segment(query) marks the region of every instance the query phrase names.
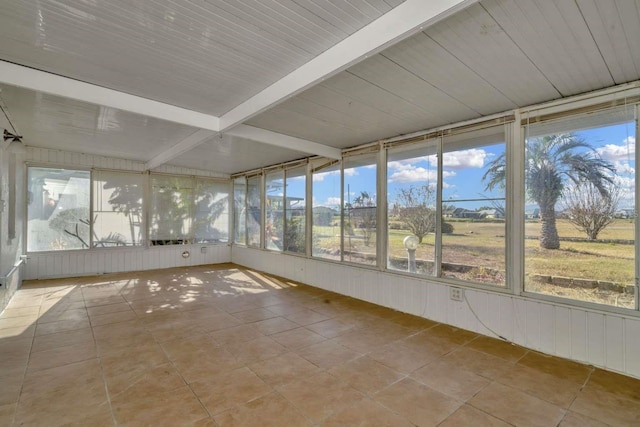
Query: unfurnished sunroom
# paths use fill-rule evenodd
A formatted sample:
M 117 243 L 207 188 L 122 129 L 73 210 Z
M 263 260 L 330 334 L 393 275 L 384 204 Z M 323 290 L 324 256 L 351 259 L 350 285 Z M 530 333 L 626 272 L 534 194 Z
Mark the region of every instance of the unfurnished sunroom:
M 309 425 L 356 422 L 358 413 L 384 414 L 397 422 L 419 422 L 395 400 L 394 387 L 420 394 L 431 386 L 453 401 L 432 424 L 457 425 L 477 411 L 515 426 L 536 420 L 482 405 L 511 389 L 549 405 L 544 425 L 599 422 L 617 425 L 639 423 L 640 329 L 637 137 L 640 102 L 640 6 L 639 0 L 573 1 L 495 0 L 471 1 L 366 0 L 337 2 L 307 0 L 154 2 L 13 2 L 0 6 L 0 124 L 5 134 L 0 156 L 0 352 L 15 362 L 4 378 L 10 385 L 0 405 L 0 421 L 39 423 L 28 414 L 41 394 L 29 400 L 30 383 L 41 382 L 51 362 L 67 345 L 52 344 L 59 337 L 80 334 L 68 345 L 89 345 L 79 351 L 104 375 L 109 403 L 104 413 L 89 413 L 107 423 L 135 422 L 134 409 L 117 405 L 124 379 L 110 381 L 107 325 L 124 323 L 161 354 L 183 389 L 210 423 L 251 422 L 265 407 L 284 405 Z M 558 400 L 533 391 L 535 381 L 477 368 L 485 341 L 495 343 L 506 363 L 545 366 L 547 356 L 568 359 L 579 374 L 573 380 L 603 402 L 610 398 L 633 413 L 608 411 L 584 399 L 579 387 Z M 187 355 L 173 353 L 181 328 L 186 338 L 206 335 L 207 347 L 193 347 L 193 354 L 230 353 L 229 370 L 240 369 L 261 391 L 242 401 L 212 404 Z M 317 414 L 296 399 L 295 382 L 275 362 L 314 366 L 300 375 L 353 378 L 375 364 L 391 371 L 380 386 L 345 380 L 357 398 L 351 404 Z M 432 375 L 441 359 L 396 359 L 380 349 L 417 345 L 415 336 L 429 332 L 456 344 L 437 357 L 453 358 L 485 383 L 472 395 L 436 388 Z M 317 356 L 337 349 L 355 371 Z M 273 398 L 250 416 L 239 410 L 267 395 Z M 247 356 L 244 345 L 255 340 L 269 357 Z M 77 315 L 80 327 L 52 326 Z M 189 304 L 202 310 L 202 318 L 187 318 Z M 621 388 L 601 385 L 613 373 Z M 211 384 L 232 384 L 229 377 L 211 377 Z M 81 424 L 81 417 L 59 419 Z

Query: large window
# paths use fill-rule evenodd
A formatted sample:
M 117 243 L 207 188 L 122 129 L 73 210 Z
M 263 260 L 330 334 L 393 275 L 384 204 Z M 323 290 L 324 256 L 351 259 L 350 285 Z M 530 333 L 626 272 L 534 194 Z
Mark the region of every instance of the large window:
M 228 242 L 229 216 L 229 184 L 226 182 L 215 181 L 202 179 L 196 179 L 195 202 L 194 239 L 196 243 L 224 243 Z
M 28 208 L 27 251 L 44 251 L 67 250 L 88 248 L 90 244 L 90 171 L 34 167 L 28 167 Z
M 245 245 L 246 243 L 246 179 L 245 176 L 236 178 L 233 182 L 234 196 L 234 213 L 233 211 L 234 219 L 234 243 Z
M 94 220 L 93 227 L 93 247 L 136 246 L 143 244 L 144 222 L 143 199 L 146 176 L 142 174 L 127 173 L 106 171 L 93 171 L 93 216 Z
M 285 199 L 284 171 L 280 169 L 265 174 L 265 248 L 279 251 L 283 251 L 284 220 L 284 207 Z
M 190 243 L 192 234 L 192 223 L 194 208 L 193 202 L 194 190 L 194 180 L 189 177 L 157 175 L 152 175 L 150 179 L 151 185 L 150 214 L 150 245 L 165 245 Z
M 229 223 L 228 210 L 228 184 L 224 182 L 180 176 L 151 175 L 150 227 L 150 241 L 152 245 L 161 245 L 195 243 L 216 243 L 228 241 L 228 227 Z
M 506 157 L 503 125 L 478 131 L 443 138 L 442 175 L 442 253 L 441 276 L 501 286 L 506 286 L 505 254 L 506 250 Z
M 260 246 L 261 238 L 262 211 L 261 206 L 261 176 L 259 175 L 248 177 L 247 182 L 247 199 L 246 204 L 247 214 L 246 218 L 247 228 L 247 245 L 252 246 Z
M 438 174 L 438 162 L 436 154 L 439 140 L 390 149 L 387 153 L 387 202 L 388 214 L 387 267 L 392 270 L 406 271 L 426 275 L 435 275 L 435 255 L 436 209 Z M 415 236 L 418 243 L 417 249 L 406 249 L 405 240 L 409 236 Z
M 285 220 L 284 227 L 285 232 L 284 237 L 284 250 L 290 252 L 306 254 L 306 178 L 307 166 L 303 166 L 292 168 L 286 170 L 284 213 Z
M 27 250 L 31 252 L 42 251 L 135 246 L 144 245 L 146 232 L 151 245 L 170 245 L 174 244 L 227 242 L 229 225 L 229 182 L 191 177 L 96 170 L 91 172 L 87 171 L 39 167 L 28 167 L 28 205 Z M 148 210 L 149 222 L 147 231 L 145 225 L 147 204 L 144 197 L 147 182 L 150 183 Z
M 350 157 L 344 160 L 343 207 L 343 246 L 344 250 L 343 261 L 375 265 L 377 261 L 376 253 L 377 229 L 377 183 L 376 164 L 377 154 L 369 154 L 367 155 Z
M 634 286 L 636 277 L 635 232 L 637 210 L 635 197 L 637 166 L 635 160 L 636 127 L 633 107 L 622 107 L 603 111 L 533 124 L 525 127 L 526 141 L 526 154 L 524 166 L 526 203 L 525 208 L 525 291 L 615 306 L 631 308 L 635 307 Z
M 326 160 L 314 165 L 312 172 L 312 198 L 313 202 L 312 213 L 312 256 L 337 260 L 341 260 L 341 228 L 340 224 L 341 188 L 341 167 L 339 161 L 330 161 Z

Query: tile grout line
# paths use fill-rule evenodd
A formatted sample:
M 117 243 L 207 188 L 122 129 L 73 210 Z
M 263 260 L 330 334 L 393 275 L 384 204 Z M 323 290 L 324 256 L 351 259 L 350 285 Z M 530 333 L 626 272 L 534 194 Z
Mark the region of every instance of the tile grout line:
M 99 360 L 101 375 L 104 387 L 104 389 L 114 427 L 118 425 L 118 424 L 112 404 L 110 395 L 107 384 L 104 368 L 103 364 L 102 357 L 98 352 L 97 343 L 94 330 L 94 327 L 91 321 L 91 315 L 90 317 L 87 309 L 87 315 L 89 319 L 89 323 L 93 339 L 94 345 L 96 348 L 96 356 Z M 86 309 L 86 301 L 81 289 L 84 304 Z
M 40 302 L 38 310 L 38 316 L 33 326 L 34 326 L 33 336 L 31 338 L 31 344 L 29 349 L 29 353 L 27 357 L 27 360 L 25 365 L 19 392 L 18 397 L 15 404 L 16 405 L 11 425 L 15 425 L 18 414 L 19 405 L 22 397 L 22 393 L 24 389 L 25 382 L 30 361 L 36 336 L 37 322 L 41 315 L 42 306 L 44 299 L 42 295 L 40 295 Z
M 587 377 L 574 397 L 571 401 L 572 402 L 568 405 L 562 420 L 561 420 L 559 424 L 560 424 L 571 410 L 571 408 L 582 392 L 590 381 L 591 377 L 595 371 L 595 367 L 590 365 L 590 369 L 588 374 Z

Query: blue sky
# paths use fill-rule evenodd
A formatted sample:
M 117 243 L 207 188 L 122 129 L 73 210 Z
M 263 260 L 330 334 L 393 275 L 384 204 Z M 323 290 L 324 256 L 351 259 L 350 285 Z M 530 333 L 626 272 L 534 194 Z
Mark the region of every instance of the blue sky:
M 500 190 L 495 189 L 491 193 L 485 190 L 486 185 L 481 180 L 489 163 L 503 152 L 505 144 L 498 144 L 466 149 L 445 153 L 443 160 L 443 200 L 475 199 L 485 197 L 502 197 Z M 602 157 L 615 165 L 617 172 L 616 180 L 622 191 L 621 209 L 633 207 L 633 196 L 635 165 L 635 124 L 630 123 L 574 132 L 593 146 Z M 390 202 L 394 199 L 396 192 L 401 188 L 413 185 L 435 184 L 437 180 L 437 162 L 435 156 L 425 156 L 402 160 L 388 162 L 387 182 Z M 334 170 L 323 174 L 315 174 L 314 179 L 314 206 L 322 206 L 339 207 L 340 183 L 339 171 Z M 353 198 L 363 190 L 376 195 L 376 169 L 372 165 L 345 169 L 345 188 L 348 183 Z M 491 204 L 477 202 L 464 205 L 469 208 Z

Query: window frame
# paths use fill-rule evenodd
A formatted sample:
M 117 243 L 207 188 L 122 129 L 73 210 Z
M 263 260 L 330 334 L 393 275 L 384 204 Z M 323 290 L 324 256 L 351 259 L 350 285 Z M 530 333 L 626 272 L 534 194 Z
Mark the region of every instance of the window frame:
M 342 222 L 343 221 L 342 214 L 343 194 L 342 190 L 343 182 L 343 160 L 328 159 L 322 158 L 311 161 L 307 173 L 307 191 L 310 191 L 307 198 L 311 209 L 307 209 L 307 228 L 309 229 L 307 246 L 308 248 L 308 257 L 321 260 L 328 262 L 341 263 L 343 250 L 342 243 L 342 231 L 343 227 Z M 339 214 L 339 224 L 338 226 L 340 259 L 332 259 L 314 254 L 314 248 L 313 243 L 314 235 L 313 230 L 314 224 L 314 212 L 313 201 L 315 184 L 314 183 L 314 173 L 330 173 L 333 172 L 338 172 L 337 194 L 340 199 Z M 322 172 L 327 169 L 329 171 Z
M 87 248 L 52 250 L 47 250 L 37 251 L 29 250 L 28 245 L 29 222 L 28 218 L 29 214 L 29 168 L 54 169 L 81 171 L 89 172 L 89 217 L 93 218 L 93 208 L 92 204 L 93 196 L 93 188 L 92 174 L 93 168 L 89 167 L 75 166 L 58 163 L 53 163 L 31 162 L 28 161 L 24 163 L 24 187 L 25 191 L 24 204 L 24 213 L 25 217 L 23 222 L 22 233 L 24 237 L 24 248 L 26 255 L 35 254 L 54 254 L 75 253 L 94 250 L 93 246 L 92 225 L 89 226 L 89 244 Z
M 282 252 L 290 255 L 301 256 L 306 256 L 309 254 L 308 249 L 309 247 L 308 238 L 308 210 L 309 174 L 310 174 L 308 161 L 306 161 L 301 164 L 295 164 L 284 169 L 284 197 L 285 203 L 283 209 L 283 241 L 284 246 Z M 293 177 L 304 176 L 305 181 L 304 190 L 305 194 L 304 203 L 304 215 L 300 216 L 304 219 L 304 225 L 303 229 L 304 237 L 304 250 L 299 252 L 291 251 L 286 249 L 289 245 L 288 239 L 287 208 L 289 172 L 294 171 L 300 169 L 304 169 L 304 175 L 296 175 Z
M 525 231 L 524 220 L 526 196 L 525 191 L 524 165 L 526 160 L 527 127 L 533 119 L 537 122 L 553 121 L 559 119 L 585 116 L 593 112 L 604 112 L 614 109 L 622 105 L 632 107 L 634 115 L 636 141 L 640 130 L 640 96 L 629 97 L 622 93 L 612 97 L 602 96 L 558 104 L 552 103 L 544 108 L 537 109 L 533 107 L 520 110 L 514 133 L 519 134 L 517 148 L 517 155 L 513 163 L 522 166 L 516 168 L 519 175 L 515 184 L 518 184 L 519 203 L 518 220 L 523 224 L 519 227 L 518 240 L 519 257 L 517 266 L 518 282 L 518 289 L 514 291 L 518 296 L 534 300 L 539 300 L 571 307 L 578 307 L 595 311 L 640 317 L 640 218 L 638 206 L 640 191 L 637 180 L 640 176 L 640 151 L 635 149 L 635 204 L 634 241 L 635 272 L 634 291 L 634 308 L 626 308 L 595 302 L 529 291 L 525 288 Z M 606 103 L 598 102 L 604 99 Z M 627 102 L 630 97 L 631 102 Z
M 95 242 L 93 241 L 94 231 L 94 221 L 91 221 L 91 226 L 90 230 L 91 236 L 91 250 L 111 250 L 119 248 L 125 248 L 129 249 L 136 248 L 144 248 L 149 247 L 148 211 L 149 207 L 149 180 L 146 173 L 137 171 L 124 171 L 107 169 L 93 168 L 91 170 L 91 212 L 92 218 L 95 216 L 96 212 L 94 208 L 95 198 L 95 181 L 96 172 L 103 172 L 120 174 L 141 175 L 144 177 L 142 184 L 142 210 L 141 215 L 142 219 L 141 232 L 141 243 L 125 246 L 101 247 L 95 246 Z
M 161 173 L 149 173 L 148 171 L 111 169 L 86 166 L 69 165 L 62 163 L 30 162 L 25 160 L 23 179 L 26 195 L 29 190 L 29 169 L 34 168 L 67 170 L 89 172 L 89 210 L 90 218 L 94 217 L 94 196 L 95 172 L 101 171 L 118 174 L 143 174 L 145 178 L 143 184 L 143 224 L 142 236 L 143 243 L 139 245 L 104 247 L 94 247 L 93 228 L 93 221 L 89 226 L 89 248 L 55 250 L 47 250 L 37 251 L 29 250 L 25 243 L 25 254 L 30 255 L 75 253 L 79 251 L 98 252 L 102 251 L 133 250 L 144 250 L 161 246 L 202 245 L 228 245 L 234 243 L 229 240 L 228 242 L 209 242 L 195 243 L 193 225 L 189 242 L 176 245 L 150 245 L 150 231 L 151 175 L 173 176 L 180 178 L 191 178 L 194 183 L 194 192 L 191 202 L 192 206 L 195 201 L 196 182 L 204 180 L 231 186 L 233 181 L 231 178 L 220 178 L 204 176 Z M 21 232 L 26 242 L 28 238 L 28 221 L 29 197 L 24 197 L 24 219 Z M 230 217 L 232 207 L 229 204 L 231 200 L 231 192 L 227 201 L 227 208 Z M 227 227 L 231 232 L 231 218 L 229 218 Z M 195 216 L 191 216 L 190 221 L 195 222 Z
M 197 220 L 196 215 L 192 218 L 194 226 L 192 235 L 193 244 L 203 245 L 226 245 L 231 243 L 231 234 L 230 236 L 231 229 L 229 225 L 230 221 L 231 221 L 230 216 L 232 209 L 230 205 L 233 194 L 230 190 L 229 181 L 212 178 L 208 177 L 194 176 L 195 185 L 194 186 L 194 190 L 193 203 L 195 203 L 198 195 L 197 190 L 200 182 L 220 184 L 221 187 L 226 185 L 227 189 L 227 197 L 226 210 L 221 213 L 227 212 L 227 241 L 211 242 L 198 242 L 196 236 L 197 227 L 195 227 Z M 194 214 L 197 214 L 197 205 L 194 210 Z
M 444 180 L 444 157 L 446 153 L 456 152 L 468 149 L 463 147 L 455 150 L 445 150 L 444 148 L 448 143 L 446 134 L 440 139 L 438 151 L 438 181 L 437 185 L 438 191 L 438 202 L 436 210 L 437 220 L 436 243 L 436 254 L 437 263 L 436 270 L 438 280 L 450 280 L 454 283 L 467 284 L 485 289 L 492 289 L 508 291 L 513 287 L 513 283 L 509 283 L 507 271 L 508 235 L 507 231 L 508 225 L 511 219 L 509 215 L 508 202 L 512 194 L 508 185 L 509 173 L 513 166 L 508 163 L 510 144 L 508 140 L 508 133 L 507 129 L 511 124 L 503 124 L 494 126 L 488 125 L 466 132 L 462 132 L 455 136 L 468 137 L 462 141 L 465 141 L 473 137 L 474 133 L 481 133 L 485 131 L 495 131 L 503 136 L 504 141 L 492 142 L 488 144 L 483 143 L 471 145 L 471 149 L 486 147 L 504 144 L 504 148 L 506 179 L 504 191 L 504 197 L 498 198 L 504 200 L 505 206 L 504 237 L 504 247 L 505 255 L 504 259 L 505 273 L 504 285 L 498 285 L 485 282 L 448 277 L 443 276 L 443 269 L 444 257 L 442 252 L 444 247 L 442 229 L 444 218 L 442 210 L 444 203 L 444 196 L 443 192 Z M 483 199 L 479 199 L 453 200 L 453 202 L 460 202 L 479 201 Z

